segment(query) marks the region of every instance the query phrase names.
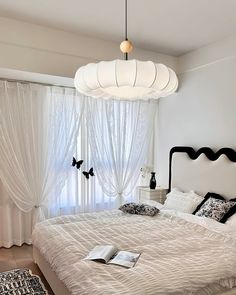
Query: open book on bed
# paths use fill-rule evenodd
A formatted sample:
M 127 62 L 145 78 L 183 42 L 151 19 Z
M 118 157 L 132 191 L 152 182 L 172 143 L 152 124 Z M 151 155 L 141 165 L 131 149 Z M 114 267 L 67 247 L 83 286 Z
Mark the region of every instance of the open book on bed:
M 85 260 L 91 260 L 100 262 L 108 264 L 113 264 L 121 266 L 128 268 L 134 267 L 141 253 L 130 252 L 126 251 L 119 251 L 115 246 L 111 245 L 98 245 L 91 251 L 89 253 L 85 258 Z

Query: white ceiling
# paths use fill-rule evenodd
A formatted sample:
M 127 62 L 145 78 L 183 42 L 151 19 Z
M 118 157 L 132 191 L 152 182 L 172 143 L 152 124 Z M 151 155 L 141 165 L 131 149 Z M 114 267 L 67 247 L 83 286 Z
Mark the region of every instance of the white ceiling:
M 129 39 L 138 47 L 159 52 L 178 56 L 236 33 L 236 0 L 128 0 L 129 10 Z M 97 37 L 103 39 L 117 41 L 118 43 L 123 39 L 124 25 L 124 0 L 46 0 L 42 1 L 32 0 L 0 0 L 0 16 L 12 18 L 76 33 Z

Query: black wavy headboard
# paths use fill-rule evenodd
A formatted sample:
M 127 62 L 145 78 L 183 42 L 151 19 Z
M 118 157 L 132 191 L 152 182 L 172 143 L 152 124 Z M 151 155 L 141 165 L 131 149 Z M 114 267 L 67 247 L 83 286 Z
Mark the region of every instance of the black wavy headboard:
M 226 155 L 230 161 L 235 162 L 236 162 L 236 152 L 234 149 L 226 147 L 222 148 L 215 152 L 210 148 L 208 147 L 203 147 L 198 150 L 195 151 L 194 148 L 185 146 L 175 146 L 170 150 L 169 159 L 169 192 L 171 188 L 171 181 L 172 173 L 171 169 L 172 165 L 172 158 L 174 153 L 186 153 L 193 160 L 197 159 L 201 154 L 205 154 L 208 159 L 212 161 L 214 161 L 218 159 L 221 155 Z

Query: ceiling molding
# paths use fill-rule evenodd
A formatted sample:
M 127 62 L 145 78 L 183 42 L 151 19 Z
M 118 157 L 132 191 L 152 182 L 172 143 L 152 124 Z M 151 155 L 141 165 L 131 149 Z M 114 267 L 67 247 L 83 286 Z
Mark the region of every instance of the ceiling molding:
M 236 58 L 236 36 L 232 36 L 222 40 L 201 48 L 197 50 L 193 51 L 178 58 L 178 73 L 180 74 L 192 71 L 195 71 L 200 69 L 222 61 L 229 59 Z

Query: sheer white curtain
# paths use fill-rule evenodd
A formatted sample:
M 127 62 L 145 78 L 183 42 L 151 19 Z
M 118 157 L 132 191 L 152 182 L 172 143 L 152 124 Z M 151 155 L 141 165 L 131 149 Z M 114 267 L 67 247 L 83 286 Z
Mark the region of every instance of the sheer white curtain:
M 87 126 L 89 134 L 89 140 L 93 162 L 98 179 L 104 193 L 111 197 L 118 197 L 118 205 L 132 192 L 140 174 L 140 169 L 144 163 L 149 149 L 149 145 L 153 129 L 153 124 L 157 105 L 156 101 L 123 101 L 86 98 L 86 105 Z
M 25 243 L 31 244 L 32 220 L 32 213 L 30 212 L 26 213 L 22 211 L 12 202 L 3 186 L 0 181 L 0 247 L 4 247 L 8 248 L 13 245 L 17 245 L 19 246 Z
M 55 191 L 59 194 L 63 188 L 65 183 L 67 166 L 70 165 L 71 160 L 75 148 L 83 107 L 83 98 L 77 96 L 76 91 L 68 88 L 44 86 L 33 84 L 27 84 L 7 82 L 0 82 L 0 177 L 7 195 L 10 199 L 9 203 L 14 203 L 21 211 L 26 212 L 34 211 L 34 222 L 44 218 L 44 209 L 48 204 L 48 200 L 55 201 L 57 197 Z
M 82 172 L 87 171 L 93 166 L 91 151 L 88 140 L 88 132 L 85 117 L 83 117 L 80 127 L 76 148 L 74 155 L 77 160 L 83 160 L 80 170 L 76 169 L 77 168 L 71 166 L 71 164 L 66 167 L 67 178 L 63 189 L 57 200 L 57 201 L 48 205 L 48 216 L 52 217 L 65 214 L 76 214 L 82 212 L 92 212 L 96 211 L 107 210 L 115 208 L 115 203 L 113 199 L 105 195 L 99 183 L 98 178 L 95 171 L 95 176 L 88 179 L 86 179 Z M 86 111 L 86 105 L 85 108 L 84 114 Z
M 89 144 L 93 137 L 89 139 L 90 127 L 90 119 L 86 124 L 86 114 L 90 115 L 94 118 L 92 112 L 97 113 L 101 118 L 105 115 L 102 110 L 95 106 L 106 103 L 101 101 L 99 102 L 94 100 L 94 108 L 91 109 L 91 105 L 89 99 L 85 96 L 85 103 L 84 116 L 81 122 L 81 126 L 77 140 L 77 147 L 74 155 L 77 160 L 83 160 L 80 170 L 67 165 L 67 179 L 61 194 L 56 202 L 49 204 L 49 217 L 65 214 L 74 214 L 82 212 L 90 212 L 117 208 L 117 202 L 115 197 L 111 197 L 103 188 L 100 184 L 100 179 L 105 180 L 98 174 L 101 169 L 106 169 L 103 173 L 108 174 L 109 182 L 112 176 L 110 166 L 103 165 L 103 160 L 111 161 L 109 153 L 106 158 L 101 153 L 102 165 L 94 160 L 94 155 L 93 150 Z M 130 161 L 135 160 L 135 163 L 131 162 L 128 169 L 130 173 L 126 179 L 125 201 L 136 201 L 136 195 L 135 188 L 137 184 L 137 179 L 141 178 L 141 174 L 140 169 L 143 165 L 148 163 L 153 160 L 152 150 L 153 146 L 149 146 L 149 142 L 150 136 L 153 132 L 154 123 L 153 119 L 156 108 L 156 103 L 152 102 L 123 103 L 114 102 L 114 107 L 116 110 L 116 115 L 123 117 L 121 113 L 122 105 L 128 119 L 125 128 L 128 139 L 126 147 L 130 152 L 137 151 L 141 151 L 141 156 L 137 162 L 134 155 L 130 156 Z M 97 128 L 100 126 L 98 135 L 106 147 L 110 146 L 110 138 L 107 134 L 106 123 L 100 122 L 102 126 L 96 124 Z M 88 181 L 81 172 L 87 171 L 93 166 L 95 173 L 95 177 L 90 177 Z M 134 135 L 132 142 L 137 145 L 131 149 L 131 139 L 130 135 Z M 114 142 L 114 148 L 118 151 L 120 145 Z M 120 125 L 119 133 L 123 133 L 122 125 Z M 112 183 L 108 185 L 113 190 Z M 113 105 L 113 101 L 106 104 Z M 121 108 L 116 108 L 119 104 Z M 136 129 L 133 129 L 134 125 L 136 125 Z M 132 165 L 136 165 L 134 170 Z M 112 196 L 116 196 L 115 191 Z
M 126 200 L 135 201 L 135 186 L 140 174 L 140 168 L 145 164 L 149 154 L 148 145 L 153 126 L 153 119 L 156 108 L 156 102 L 136 102 L 100 101 L 81 96 L 72 89 L 15 83 L 6 83 L 0 82 L 0 116 L 1 130 L 0 157 L 1 179 L 5 187 L 0 182 L 0 246 L 10 247 L 14 244 L 31 243 L 32 218 L 34 211 L 44 208 L 47 217 L 51 217 L 66 214 L 72 214 L 117 208 L 116 195 L 121 192 Z M 73 155 L 78 160 L 84 161 L 79 171 L 71 165 Z M 87 180 L 81 172 L 87 171 L 94 166 L 95 176 Z M 23 200 L 26 195 L 27 200 L 26 205 Z M 97 151 L 97 145 L 103 147 Z M 81 116 L 83 109 L 86 116 Z M 29 212 L 22 211 L 25 207 Z M 15 204 L 20 204 L 20 209 Z M 50 202 L 46 202 L 49 197 Z

